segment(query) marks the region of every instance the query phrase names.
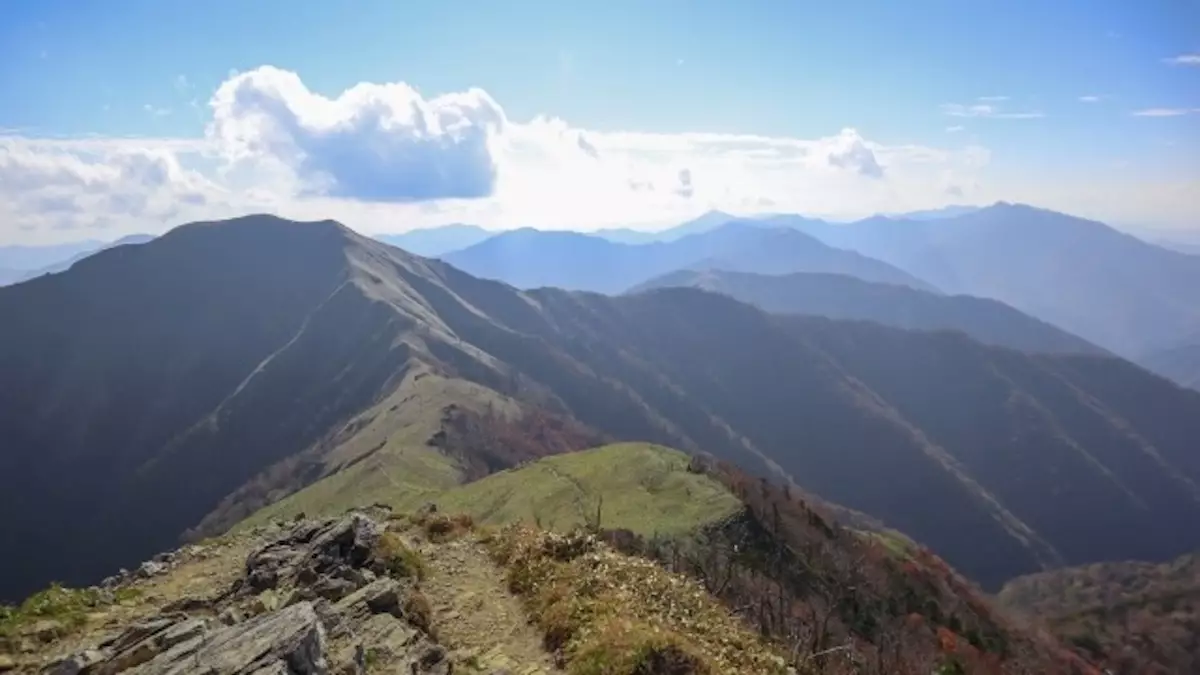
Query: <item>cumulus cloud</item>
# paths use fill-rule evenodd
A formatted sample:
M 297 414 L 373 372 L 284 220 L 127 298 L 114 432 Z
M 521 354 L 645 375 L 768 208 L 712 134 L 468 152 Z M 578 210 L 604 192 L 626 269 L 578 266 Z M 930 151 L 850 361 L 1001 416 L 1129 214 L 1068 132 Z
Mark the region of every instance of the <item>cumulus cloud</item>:
M 332 99 L 309 90 L 296 73 L 266 66 L 228 78 L 210 99 L 213 116 L 208 135 L 231 160 L 275 161 L 292 170 L 308 194 L 383 202 L 413 202 L 450 198 L 479 198 L 491 195 L 496 182 L 496 165 L 490 138 L 504 127 L 504 114 L 499 105 L 480 89 L 426 99 L 406 83 L 358 84 Z
M 884 173 L 873 152 L 867 146 L 861 136 L 854 129 L 844 129 L 837 138 L 832 141 L 827 156 L 827 160 L 831 165 L 852 170 L 862 175 L 874 178 L 882 178 Z
M 131 232 L 149 223 L 159 227 L 167 220 L 189 214 L 199 215 L 219 189 L 203 176 L 182 166 L 170 142 L 41 141 L 0 135 L 0 213 L 31 230 L 44 227 L 62 230 L 125 224 Z

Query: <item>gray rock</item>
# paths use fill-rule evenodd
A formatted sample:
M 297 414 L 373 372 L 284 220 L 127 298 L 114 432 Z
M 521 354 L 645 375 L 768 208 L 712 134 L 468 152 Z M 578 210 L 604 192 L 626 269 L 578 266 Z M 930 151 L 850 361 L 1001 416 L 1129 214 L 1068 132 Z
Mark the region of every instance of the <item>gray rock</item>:
M 155 641 L 165 650 L 198 637 L 205 633 L 208 623 L 204 618 L 192 618 L 177 623 L 154 637 Z
M 106 660 L 106 654 L 98 650 L 87 650 L 80 653 L 54 663 L 43 669 L 43 675 L 80 675 L 94 666 Z
M 167 571 L 169 567 L 165 564 L 153 561 L 145 561 L 140 565 L 136 573 L 137 577 L 145 579 L 151 578 Z
M 110 648 L 115 652 L 121 652 L 134 645 L 166 629 L 179 621 L 183 617 L 177 616 L 161 616 L 133 623 L 128 627 L 113 640 L 109 642 L 102 643 L 101 646 Z
M 289 675 L 326 675 L 328 670 L 325 658 L 325 644 L 324 631 L 311 604 L 301 603 L 270 614 L 263 615 L 239 625 L 225 628 L 178 644 L 172 649 L 130 671 L 132 675 L 244 675 L 252 673 L 285 673 Z

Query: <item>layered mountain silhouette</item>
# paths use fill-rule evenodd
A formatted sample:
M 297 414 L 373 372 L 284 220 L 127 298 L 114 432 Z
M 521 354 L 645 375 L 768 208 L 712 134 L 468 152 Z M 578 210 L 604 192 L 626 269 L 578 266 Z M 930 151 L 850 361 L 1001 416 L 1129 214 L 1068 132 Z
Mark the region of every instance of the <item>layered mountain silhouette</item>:
M 1200 337 L 1196 341 L 1169 348 L 1154 351 L 1140 358 L 1138 362 L 1151 370 L 1171 379 L 1184 386 L 1200 390 Z
M 457 223 L 414 230 L 398 234 L 377 234 L 376 239 L 419 255 L 434 257 L 474 245 L 496 234 L 497 233 L 475 225 Z
M 683 270 L 658 277 L 636 287 L 634 291 L 673 287 L 693 287 L 722 293 L 772 312 L 817 315 L 836 319 L 865 320 L 912 330 L 951 330 L 960 331 L 983 343 L 1033 352 L 1100 355 L 1107 352 L 1097 346 L 994 300 L 964 296 L 946 296 L 902 286 L 867 282 L 850 276 L 835 274 L 800 273 L 783 275 L 763 275 L 709 269 L 705 270 Z
M 822 272 L 846 274 L 867 280 L 933 290 L 929 284 L 888 264 L 851 251 L 834 248 L 792 228 L 764 227 L 756 221 L 732 220 L 702 232 L 671 241 L 636 245 L 616 243 L 600 237 L 571 232 L 525 229 L 502 233 L 470 248 L 445 255 L 442 259 L 475 276 L 500 280 L 520 288 L 555 287 L 617 294 L 653 277 L 683 268 L 714 268 L 770 274 L 797 272 Z
M 26 270 L 0 270 L 0 285 L 6 285 L 16 283 L 48 274 L 58 273 L 68 269 L 77 262 L 97 252 L 118 246 L 141 244 L 153 239 L 153 235 L 139 234 L 125 236 L 108 243 L 85 242 L 79 245 L 82 249 L 61 260 Z M 53 247 L 49 250 L 63 252 L 75 250 L 75 245 L 59 247 Z M 35 256 L 35 258 L 44 261 L 45 257 Z M 48 250 L 42 254 L 49 254 Z
M 230 221 L 184 225 L 145 245 L 118 247 L 81 260 L 68 271 L 0 290 L 0 316 L 18 317 L 0 335 L 0 550 L 23 552 L 4 558 L 0 595 L 11 597 L 55 579 L 83 584 L 162 549 L 207 516 L 257 507 L 309 485 L 328 503 L 352 498 L 366 485 L 339 479 L 369 465 L 371 484 L 402 491 L 417 483 L 452 482 L 520 460 L 512 448 L 532 446 L 525 456 L 565 449 L 590 434 L 706 452 L 874 516 L 927 544 L 981 583 L 994 585 L 1014 575 L 1064 563 L 1175 556 L 1199 544 L 1200 396 L 1114 357 L 1033 355 L 980 344 L 962 334 L 913 332 L 866 323 L 771 314 L 723 295 L 690 288 L 667 288 L 618 298 L 553 289 L 523 292 L 360 236 L 333 222 L 296 223 L 255 215 Z M 469 443 L 451 452 L 445 438 L 474 419 L 503 423 L 513 441 L 479 456 Z
M 851 249 L 894 265 L 948 292 L 993 298 L 1130 358 L 1200 332 L 1200 301 L 1185 289 L 1200 288 L 1200 257 L 1161 248 L 1097 222 L 1022 205 L 1002 203 L 953 217 L 922 221 L 878 217 L 842 226 L 786 216 L 771 220 L 774 224 L 795 226 L 834 246 Z
M 80 254 L 94 251 L 104 246 L 105 242 L 97 240 L 85 240 L 63 244 L 41 245 L 10 245 L 0 246 L 0 268 L 17 271 L 30 271 L 58 263 Z

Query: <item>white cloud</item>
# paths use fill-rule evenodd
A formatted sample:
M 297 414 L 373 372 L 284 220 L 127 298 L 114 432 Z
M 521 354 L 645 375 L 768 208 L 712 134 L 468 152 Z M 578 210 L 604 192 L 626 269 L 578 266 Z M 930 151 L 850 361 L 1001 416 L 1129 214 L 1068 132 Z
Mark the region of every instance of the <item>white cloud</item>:
M 497 175 L 490 138 L 504 126 L 503 110 L 479 88 L 427 100 L 406 83 L 378 84 L 360 83 L 331 99 L 308 90 L 297 74 L 268 66 L 234 76 L 221 85 L 212 98 L 213 120 L 208 132 L 212 139 L 231 160 L 274 161 L 290 168 L 308 193 L 385 202 L 412 202 L 446 198 L 476 198 L 491 195 Z
M 178 219 L 218 212 L 222 191 L 200 174 L 181 165 L 178 151 L 185 146 L 173 142 L 84 140 L 80 141 L 40 140 L 0 135 L 0 222 L 12 223 L 25 231 L 66 231 L 62 238 L 87 238 L 70 232 L 83 227 L 109 229 L 117 236 L 149 227 L 158 229 Z M 9 234 L 0 229 L 0 240 Z
M 948 133 L 955 133 L 963 131 L 965 127 L 961 125 L 954 125 L 946 127 L 945 131 Z
M 1164 62 L 1171 65 L 1188 66 L 1200 66 L 1200 53 L 1187 53 L 1164 59 Z
M 1132 116 L 1143 117 L 1174 117 L 1187 115 L 1190 113 L 1200 112 L 1200 109 L 1172 108 L 1150 108 L 1132 112 Z
M 1084 103 L 1097 103 L 1101 101 L 1103 97 L 1099 95 L 1084 95 L 1078 97 L 1078 101 Z
M 985 102 L 1004 102 L 1009 100 L 1009 96 L 1004 96 L 981 96 L 977 98 L 978 101 Z
M 813 138 L 703 133 L 646 133 L 583 129 L 551 116 L 513 122 L 487 93 L 476 89 L 429 97 L 402 83 L 360 84 L 333 96 L 312 92 L 297 75 L 270 67 L 231 74 L 211 98 L 208 131 L 202 139 L 35 138 L 0 131 L 0 241 L 44 242 L 54 240 L 115 237 L 134 231 L 160 232 L 169 225 L 248 212 L 271 212 L 297 219 L 335 218 L 365 232 L 397 231 L 455 221 L 500 228 L 524 226 L 590 229 L 612 226 L 657 226 L 678 222 L 713 207 L 737 213 L 790 212 L 841 218 L 936 207 L 952 201 L 974 203 L 1041 195 L 1054 181 L 1038 180 L 1030 186 L 994 178 L 990 151 L 973 143 L 954 148 L 882 143 L 850 127 Z M 981 103 L 946 112 L 957 117 L 993 117 L 1011 113 Z M 1142 222 L 1155 222 L 1151 201 L 1136 201 L 1150 213 Z M 1070 198 L 1091 209 L 1086 190 Z M 1176 199 L 1181 192 L 1165 190 L 1163 199 Z M 1160 208 L 1174 215 L 1184 207 Z M 107 228 L 80 234 L 78 228 Z
M 876 178 L 883 178 L 884 170 L 878 162 L 875 155 L 857 132 L 851 129 L 844 129 L 833 142 L 827 157 L 830 165 L 853 170 L 861 175 Z
M 153 117 L 163 117 L 171 114 L 171 110 L 168 108 L 154 106 L 150 104 L 145 104 L 142 109 Z
M 978 103 L 969 105 L 959 104 L 942 104 L 941 109 L 943 114 L 954 117 L 973 118 L 1018 119 L 1033 119 L 1045 117 L 1043 113 L 1034 111 L 1012 112 L 1002 111 L 999 107 L 986 103 Z

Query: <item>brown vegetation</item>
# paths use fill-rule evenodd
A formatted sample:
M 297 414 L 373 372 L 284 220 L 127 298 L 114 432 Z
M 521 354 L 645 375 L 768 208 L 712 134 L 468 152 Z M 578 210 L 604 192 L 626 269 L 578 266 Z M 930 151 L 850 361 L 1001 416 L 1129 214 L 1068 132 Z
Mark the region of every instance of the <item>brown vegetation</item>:
M 719 479 L 744 502 L 745 510 L 737 517 L 708 528 L 691 540 L 642 538 L 627 531 L 603 533 L 605 538 L 619 549 L 657 559 L 668 569 L 699 578 L 707 589 L 785 651 L 791 664 L 823 673 L 848 672 L 885 675 L 925 675 L 931 672 L 1074 674 L 1097 673 L 1091 665 L 1050 638 L 1026 631 L 993 609 L 978 590 L 927 549 L 919 547 L 899 551 L 879 537 L 844 528 L 799 497 L 793 490 L 750 477 L 729 464 L 695 461 L 693 466 Z
M 1061 639 L 1118 675 L 1160 675 L 1200 672 L 1200 554 L 1192 554 L 1164 564 L 1134 562 L 1097 564 L 1022 577 L 1007 584 L 999 596 L 1002 602 L 1044 620 Z
M 574 675 L 718 675 L 738 673 L 783 674 L 785 659 L 745 627 L 695 582 L 670 573 L 651 561 L 619 554 L 585 531 L 563 535 L 514 526 L 495 534 L 489 543 L 496 561 L 505 567 L 510 589 L 524 599 L 531 616 L 543 631 L 547 648 L 558 653 L 565 668 Z

